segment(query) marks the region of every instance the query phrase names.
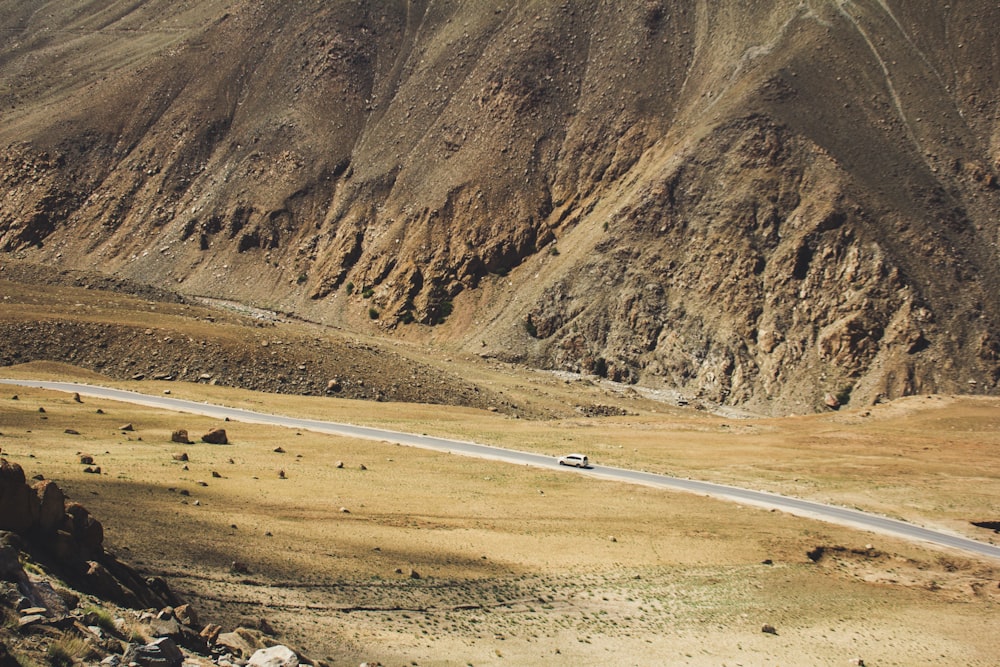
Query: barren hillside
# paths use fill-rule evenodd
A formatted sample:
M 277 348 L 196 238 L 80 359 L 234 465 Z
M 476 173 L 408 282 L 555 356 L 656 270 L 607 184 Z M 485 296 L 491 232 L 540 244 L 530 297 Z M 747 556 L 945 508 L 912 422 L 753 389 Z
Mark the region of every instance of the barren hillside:
M 660 1 L 285 3 L 236 1 L 166 2 L 0 0 L 0 249 L 16 257 L 73 268 L 95 269 L 193 294 L 235 299 L 345 326 L 459 347 L 541 367 L 593 373 L 767 411 L 811 411 L 829 394 L 854 402 L 927 391 L 995 392 L 1000 375 L 998 236 L 1000 137 L 1000 5 L 985 1 L 817 0 L 769 3 Z

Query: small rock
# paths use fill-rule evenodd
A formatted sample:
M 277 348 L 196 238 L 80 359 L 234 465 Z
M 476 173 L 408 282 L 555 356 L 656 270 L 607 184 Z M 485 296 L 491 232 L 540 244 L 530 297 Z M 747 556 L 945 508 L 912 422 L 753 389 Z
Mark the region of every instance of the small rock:
M 281 479 L 287 479 L 286 474 L 284 470 L 279 470 L 278 473 L 278 477 Z
M 344 468 L 344 462 L 342 461 L 337 461 L 335 465 L 336 469 L 340 469 Z
M 46 411 L 44 407 L 39 407 L 38 410 L 39 413 L 46 413 Z
M 103 413 L 105 412 L 101 409 L 99 407 L 96 411 L 96 414 L 101 415 L 105 414 Z
M 359 467 L 360 470 L 365 471 L 367 470 L 367 468 L 364 464 L 360 464 Z
M 248 565 L 242 562 L 238 561 L 233 561 L 230 568 L 231 572 L 238 574 L 249 574 L 250 570 Z
M 192 444 L 189 438 L 187 431 L 183 429 L 179 429 L 172 432 L 171 437 L 171 441 L 176 443 L 185 444 Z
M 68 428 L 64 430 L 65 435 L 66 434 L 75 435 L 80 435 L 80 432 L 76 430 L 71 428 Z
M 126 432 L 130 432 L 134 431 L 134 427 L 132 423 L 128 423 L 120 426 L 118 430 Z
M 841 405 L 840 401 L 836 397 L 829 393 L 827 393 L 824 398 L 824 403 L 828 408 L 833 409 L 838 409 Z
M 76 392 L 74 392 L 73 397 L 74 402 L 81 403 L 82 403 L 82 400 L 80 394 Z
M 280 445 L 273 450 L 276 453 L 285 453 L 285 451 Z
M 774 635 L 777 635 L 777 631 L 775 627 L 766 623 L 761 626 L 761 632 Z
M 211 475 L 212 475 L 213 478 L 218 478 L 216 479 L 222 478 L 221 474 L 216 471 L 212 471 Z
M 92 465 L 94 462 L 94 458 L 89 455 L 80 455 L 80 464 L 85 465 Z
M 186 462 L 190 460 L 188 455 L 185 451 L 180 453 L 176 453 L 172 455 L 172 459 L 179 462 Z
M 340 507 L 339 511 L 342 513 L 349 514 L 350 512 L 350 510 L 348 508 L 344 507 Z
M 83 472 L 90 474 L 96 474 L 100 475 L 102 471 L 100 466 L 89 466 L 84 468 Z
M 412 579 L 417 580 L 421 579 L 421 575 L 415 570 L 411 569 L 409 573 L 409 578 Z

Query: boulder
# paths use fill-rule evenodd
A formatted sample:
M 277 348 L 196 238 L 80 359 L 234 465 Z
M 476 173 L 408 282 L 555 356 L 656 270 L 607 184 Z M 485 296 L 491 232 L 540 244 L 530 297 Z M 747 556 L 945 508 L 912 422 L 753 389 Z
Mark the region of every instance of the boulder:
M 131 646 L 125 654 L 124 663 L 135 663 L 143 667 L 181 667 L 184 660 L 183 654 L 174 642 L 169 637 L 163 637 L 143 646 Z
M 101 564 L 95 561 L 87 561 L 87 570 L 83 577 L 83 583 L 85 591 L 101 598 L 116 601 L 124 599 L 125 593 L 120 584 L 110 572 Z
M 16 463 L 12 463 L 4 459 L 0 459 L 0 530 L 8 530 L 18 532 L 27 530 L 32 527 L 37 517 L 38 506 L 35 495 L 32 490 L 25 482 L 25 476 L 22 468 Z
M 184 604 L 175 608 L 174 613 L 176 619 L 186 626 L 195 628 L 200 626 L 196 610 L 188 604 Z
M 222 444 L 220 445 L 228 444 L 228 440 L 226 432 L 224 429 L 214 429 L 202 436 L 202 441 L 209 444 Z
M 229 651 L 235 656 L 246 659 L 253 655 L 255 652 L 264 647 L 258 638 L 245 629 L 239 627 L 236 631 L 228 633 L 220 633 L 215 640 L 215 645 L 223 648 Z
M 51 532 L 57 530 L 63 522 L 65 515 L 65 496 L 59 487 L 53 482 L 48 479 L 34 484 L 33 489 L 37 498 L 39 506 L 37 527 L 44 532 Z
M 253 654 L 247 664 L 250 667 L 297 667 L 300 663 L 299 659 L 295 652 L 283 645 L 276 645 L 269 648 L 259 650 Z
M 22 581 L 25 577 L 19 558 L 20 551 L 15 547 L 6 543 L 0 543 L 0 580 L 14 582 Z
M 171 441 L 176 443 L 185 444 L 192 444 L 192 442 L 189 438 L 187 431 L 183 429 L 179 429 L 172 432 L 171 437 Z
M 65 510 L 66 514 L 63 524 L 63 529 L 67 531 L 80 546 L 86 555 L 100 555 L 103 551 L 103 526 L 100 521 L 91 516 L 88 510 L 78 503 L 67 503 Z
M 176 639 L 181 635 L 181 625 L 175 618 L 154 618 L 149 621 L 149 630 L 152 637 L 170 637 Z

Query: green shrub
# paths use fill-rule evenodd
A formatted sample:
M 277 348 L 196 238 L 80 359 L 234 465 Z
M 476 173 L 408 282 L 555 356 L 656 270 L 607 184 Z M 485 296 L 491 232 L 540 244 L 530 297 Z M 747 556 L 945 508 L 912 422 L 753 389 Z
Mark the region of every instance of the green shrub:
M 107 632 L 113 634 L 117 633 L 117 628 L 113 617 L 108 611 L 102 608 L 94 606 L 89 606 L 84 611 L 84 616 L 88 617 L 92 624 L 100 627 Z
M 379 312 L 373 307 L 368 309 L 368 315 L 370 319 L 375 320 L 379 318 Z
M 79 637 L 70 637 L 66 636 L 49 645 L 45 656 L 52 667 L 71 667 L 79 661 L 85 661 L 93 657 L 93 651 L 86 641 Z
M 350 282 L 346 283 L 345 288 L 347 295 L 349 295 L 353 294 L 355 287 L 354 283 L 353 282 Z

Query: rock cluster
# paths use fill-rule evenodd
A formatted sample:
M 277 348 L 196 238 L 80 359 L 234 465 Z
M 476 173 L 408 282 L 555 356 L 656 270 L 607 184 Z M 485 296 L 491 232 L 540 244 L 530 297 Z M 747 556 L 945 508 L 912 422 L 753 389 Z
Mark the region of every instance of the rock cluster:
M 0 667 L 22 665 L 39 646 L 48 645 L 48 654 L 74 646 L 73 662 L 116 666 L 167 667 L 222 665 L 250 665 L 258 667 L 289 667 L 318 664 L 269 637 L 275 632 L 263 618 L 258 629 L 239 628 L 226 634 L 218 624 L 201 624 L 193 608 L 180 602 L 162 579 L 144 577 L 103 550 L 103 525 L 78 503 L 67 500 L 62 490 L 51 479 L 28 484 L 21 466 L 0 457 L 0 615 L 17 620 L 0 628 Z M 25 570 L 24 563 L 32 563 L 31 575 Z
M 163 580 L 146 580 L 103 549 L 104 527 L 82 504 L 68 500 L 59 486 L 50 480 L 41 480 L 29 485 L 19 464 L 0 458 L 0 530 L 20 535 L 37 552 L 54 563 L 66 579 L 83 590 L 122 605 L 135 607 L 162 606 L 176 602 Z

